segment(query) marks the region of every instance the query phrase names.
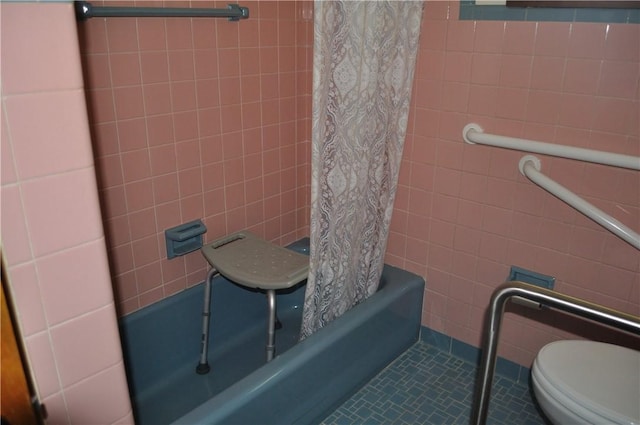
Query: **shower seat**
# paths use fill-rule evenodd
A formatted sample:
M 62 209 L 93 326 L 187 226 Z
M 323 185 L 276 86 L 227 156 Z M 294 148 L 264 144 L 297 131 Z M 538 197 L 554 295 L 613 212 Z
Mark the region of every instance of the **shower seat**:
M 266 353 L 268 362 L 273 359 L 275 348 L 276 304 L 275 291 L 292 287 L 306 279 L 308 274 L 309 260 L 308 256 L 273 244 L 247 231 L 240 231 L 227 236 L 205 245 L 201 249 L 203 255 L 212 267 L 206 279 L 203 319 L 203 340 L 201 358 L 197 371 L 202 374 L 208 372 L 207 357 L 209 311 L 211 292 L 211 279 L 218 273 L 234 283 L 250 288 L 264 290 L 267 296 L 268 308 Z

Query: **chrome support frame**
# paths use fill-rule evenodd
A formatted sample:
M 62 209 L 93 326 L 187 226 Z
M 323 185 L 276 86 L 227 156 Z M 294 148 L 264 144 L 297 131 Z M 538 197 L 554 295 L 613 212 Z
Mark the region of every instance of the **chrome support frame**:
M 562 294 L 543 288 L 517 281 L 510 281 L 498 287 L 493 294 L 490 305 L 489 319 L 485 324 L 485 332 L 479 378 L 477 385 L 471 417 L 471 424 L 478 425 L 484 425 L 487 419 L 499 339 L 500 328 L 506 302 L 515 297 L 523 298 L 527 300 L 589 320 L 640 336 L 640 317 L 621 312 L 596 304 Z

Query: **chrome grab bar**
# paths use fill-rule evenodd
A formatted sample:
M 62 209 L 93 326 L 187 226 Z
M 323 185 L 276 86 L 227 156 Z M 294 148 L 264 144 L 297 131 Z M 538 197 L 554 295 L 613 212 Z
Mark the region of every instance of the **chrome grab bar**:
M 568 313 L 640 336 L 640 317 L 621 312 L 599 305 L 543 288 L 517 281 L 509 281 L 498 287 L 494 292 L 491 299 L 489 320 L 485 324 L 485 338 L 483 344 L 479 379 L 474 399 L 474 403 L 471 415 L 471 424 L 478 425 L 484 425 L 487 418 L 495 366 L 500 328 L 506 302 L 514 297 L 526 300 Z

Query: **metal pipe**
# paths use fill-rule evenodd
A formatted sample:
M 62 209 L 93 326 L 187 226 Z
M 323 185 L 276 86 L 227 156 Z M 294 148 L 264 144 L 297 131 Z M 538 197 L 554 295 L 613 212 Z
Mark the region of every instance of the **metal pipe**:
M 489 319 L 485 324 L 485 339 L 483 345 L 479 379 L 475 395 L 471 418 L 471 424 L 482 425 L 486 422 L 489 406 L 502 318 L 506 302 L 514 297 L 519 297 L 542 304 L 546 307 L 552 308 L 640 336 L 640 318 L 635 316 L 536 286 L 517 281 L 510 281 L 500 286 L 494 291 L 490 304 Z
M 208 273 L 204 285 L 204 295 L 202 319 L 201 351 L 200 360 L 195 372 L 199 374 L 205 374 L 210 371 L 210 367 L 208 363 L 208 344 L 209 338 L 210 316 L 211 292 L 213 278 L 219 273 L 216 269 L 211 268 Z
M 249 8 L 230 3 L 226 9 L 198 8 L 166 8 L 144 7 L 110 7 L 94 6 L 90 3 L 85 1 L 75 1 L 76 15 L 78 19 L 83 20 L 95 17 L 199 17 L 227 17 L 231 21 L 237 21 L 240 19 L 247 19 L 249 16 Z
M 268 306 L 267 338 L 266 352 L 267 358 L 267 363 L 273 359 L 275 350 L 275 334 L 276 312 L 276 299 L 275 290 L 271 289 L 266 291 Z
M 473 144 L 477 143 L 486 145 L 549 155 L 566 158 L 636 170 L 640 170 L 640 157 L 595 150 L 555 144 L 497 135 L 483 133 L 483 129 L 478 124 L 470 123 L 465 126 L 463 130 L 463 139 L 468 143 Z
M 533 182 L 599 224 L 640 251 L 640 235 L 619 221 L 580 197 L 540 172 L 540 161 L 535 156 L 527 155 L 520 160 L 519 166 L 520 172 Z

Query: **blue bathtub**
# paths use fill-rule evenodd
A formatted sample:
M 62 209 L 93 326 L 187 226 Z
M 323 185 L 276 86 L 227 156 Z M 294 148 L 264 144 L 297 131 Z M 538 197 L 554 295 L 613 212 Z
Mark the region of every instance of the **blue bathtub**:
M 298 342 L 304 293 L 304 283 L 277 295 L 278 316 L 284 327 L 276 332 L 276 357 L 267 364 L 265 351 L 267 304 L 265 294 L 236 285 L 220 277 L 214 279 L 212 289 L 211 324 L 209 360 L 211 373 L 199 376 L 195 371 L 199 358 L 203 285 L 199 285 L 127 316 L 122 319 L 120 329 L 135 417 L 138 425 L 187 424 L 310 424 L 319 422 L 400 354 L 417 341 L 419 335 L 424 281 L 414 274 L 389 266 L 385 266 L 377 293 L 304 341 Z M 303 252 L 308 249 L 304 240 L 290 247 Z

